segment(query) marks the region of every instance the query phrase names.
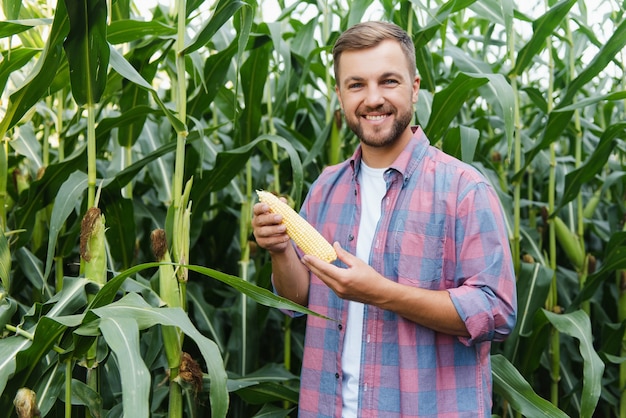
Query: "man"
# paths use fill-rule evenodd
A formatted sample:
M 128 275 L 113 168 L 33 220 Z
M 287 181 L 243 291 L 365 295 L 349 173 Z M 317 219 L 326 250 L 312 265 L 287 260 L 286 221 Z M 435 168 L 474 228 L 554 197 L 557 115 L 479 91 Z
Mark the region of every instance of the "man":
M 347 123 L 361 141 L 351 159 L 326 169 L 311 187 L 300 213 L 332 243 L 339 259 L 331 264 L 301 253 L 289 240 L 280 216 L 269 212 L 268 205 L 256 203 L 252 223 L 257 243 L 270 252 L 273 269 L 273 284 L 279 294 L 337 321 L 308 317 L 307 322 L 298 417 L 489 417 L 491 409 L 490 341 L 504 340 L 514 327 L 516 311 L 515 281 L 510 251 L 497 196 L 485 179 L 474 169 L 431 146 L 420 127 L 410 127 L 420 83 L 415 67 L 415 51 L 410 37 L 397 25 L 381 22 L 368 22 L 355 25 L 340 36 L 333 49 L 336 90 Z

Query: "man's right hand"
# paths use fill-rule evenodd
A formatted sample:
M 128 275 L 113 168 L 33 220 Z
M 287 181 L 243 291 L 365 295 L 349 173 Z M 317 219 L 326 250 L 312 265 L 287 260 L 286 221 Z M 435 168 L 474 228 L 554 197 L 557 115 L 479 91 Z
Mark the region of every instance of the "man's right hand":
M 253 231 L 257 244 L 261 247 L 275 254 L 285 252 L 287 248 L 291 246 L 290 239 L 286 232 L 286 228 L 282 221 L 282 216 L 271 212 L 268 205 L 264 203 L 256 203 L 253 208 L 253 214 L 252 223 Z

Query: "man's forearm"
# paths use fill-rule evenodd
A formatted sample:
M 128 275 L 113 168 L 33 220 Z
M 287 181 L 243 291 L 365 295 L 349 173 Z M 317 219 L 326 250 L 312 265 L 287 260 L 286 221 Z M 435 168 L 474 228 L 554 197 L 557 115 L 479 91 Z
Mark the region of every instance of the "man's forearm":
M 308 296 L 310 276 L 308 270 L 301 262 L 294 248 L 290 246 L 284 253 L 270 253 L 272 262 L 273 284 L 278 294 L 303 306 L 308 306 Z

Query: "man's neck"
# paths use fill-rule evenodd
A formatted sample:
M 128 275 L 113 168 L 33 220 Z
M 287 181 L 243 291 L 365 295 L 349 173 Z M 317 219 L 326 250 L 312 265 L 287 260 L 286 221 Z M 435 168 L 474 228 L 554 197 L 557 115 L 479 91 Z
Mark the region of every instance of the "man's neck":
M 363 161 L 371 168 L 385 168 L 391 166 L 396 159 L 401 153 L 409 142 L 413 134 L 411 129 L 407 128 L 404 134 L 395 142 L 391 145 L 380 147 L 374 147 L 361 143 Z

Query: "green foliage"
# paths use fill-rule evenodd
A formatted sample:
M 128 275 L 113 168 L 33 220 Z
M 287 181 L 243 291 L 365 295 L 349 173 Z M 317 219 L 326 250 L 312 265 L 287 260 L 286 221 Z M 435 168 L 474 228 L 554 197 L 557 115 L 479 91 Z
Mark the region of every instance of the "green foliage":
M 170 416 L 169 373 L 161 324 L 185 335 L 181 348 L 200 365 L 199 372 L 176 376 L 185 398 L 184 416 L 287 416 L 297 405 L 304 324 L 302 318 L 286 319 L 279 308 L 314 314 L 271 293 L 269 257 L 252 242 L 249 221 L 255 188 L 287 194 L 297 207 L 322 168 L 351 154 L 357 141 L 340 119 L 333 84 L 330 48 L 340 31 L 363 19 L 386 19 L 405 27 L 415 41 L 421 88 L 415 116 L 436 146 L 480 169 L 494 185 L 504 207 L 518 281 L 519 316 L 515 332 L 506 342 L 493 346 L 494 414 L 502 416 L 626 416 L 626 284 L 625 191 L 626 17 L 623 2 L 562 0 L 528 5 L 510 0 L 373 0 L 351 1 L 189 0 L 147 10 L 143 1 L 49 2 L 3 1 L 0 25 L 0 135 L 4 140 L 0 162 L 0 406 L 14 417 L 13 398 L 21 386 L 35 390 L 42 416 L 60 416 L 88 411 L 94 416 Z M 88 281 L 80 270 L 79 237 L 81 220 L 88 209 L 89 171 L 96 172 L 99 204 L 106 221 L 107 284 Z M 175 265 L 184 307 L 168 307 L 159 295 L 159 263 L 154 263 L 149 238 L 154 229 L 168 229 L 169 248 L 188 247 L 187 266 Z M 191 211 L 173 237 L 170 228 L 178 202 Z M 190 186 L 182 200 L 174 185 L 176 160 L 182 161 L 182 183 Z M 92 105 L 95 128 L 82 116 L 82 104 Z M 589 10 L 604 10 L 599 22 L 591 21 Z M 100 385 L 93 387 L 88 376 L 97 369 Z M 277 15 L 268 16 L 270 3 L 278 5 Z M 95 369 L 85 367 L 87 359 L 96 361 Z M 185 24 L 181 42 L 178 22 Z

